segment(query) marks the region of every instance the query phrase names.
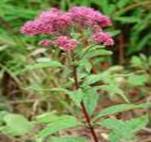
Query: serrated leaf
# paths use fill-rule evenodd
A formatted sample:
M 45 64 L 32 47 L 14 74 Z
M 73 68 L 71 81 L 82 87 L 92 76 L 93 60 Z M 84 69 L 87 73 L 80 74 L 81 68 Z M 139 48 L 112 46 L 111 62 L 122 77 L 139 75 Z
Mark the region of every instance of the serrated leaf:
M 57 119 L 59 117 L 54 113 L 56 112 L 49 112 L 36 116 L 36 121 L 40 123 L 46 123 L 46 124 L 51 122 L 52 121 Z
M 105 91 L 109 92 L 109 94 L 112 98 L 114 95 L 119 95 L 125 102 L 129 103 L 129 101 L 127 97 L 126 96 L 123 91 L 116 82 L 112 81 L 112 83 L 110 80 L 109 84 L 106 85 L 102 85 L 100 88 Z
M 92 67 L 91 62 L 90 64 L 89 60 L 85 59 L 81 60 L 80 61 L 78 66 L 80 69 L 84 69 L 89 73 L 91 71 Z
M 104 127 L 112 130 L 121 131 L 123 127 L 124 130 L 125 123 L 121 120 L 108 118 L 109 119 L 105 119 L 103 120 L 99 123 L 98 124 Z
M 95 118 L 95 119 L 106 116 L 119 113 L 121 112 L 128 111 L 134 109 L 142 109 L 150 107 L 150 104 L 146 103 L 142 104 L 137 104 L 139 105 L 131 104 L 124 104 L 114 105 L 110 107 L 103 109 Z
M 56 61 L 47 61 L 49 62 L 44 61 L 46 62 L 41 62 L 27 65 L 25 69 L 24 68 L 24 72 L 27 71 L 35 70 L 36 69 L 49 68 L 53 68 L 62 67 L 62 64 L 60 62 Z
M 87 53 L 87 52 L 91 52 L 98 49 L 104 49 L 106 47 L 102 45 L 90 45 L 92 46 L 87 46 L 89 47 L 85 48 L 82 50 L 83 52 L 81 55 L 81 57 Z
M 47 136 L 57 132 L 61 130 L 77 126 L 79 124 L 76 118 L 72 116 L 66 115 L 62 116 L 60 116 L 55 119 L 49 123 L 46 127 L 47 128 L 42 129 L 38 134 L 38 137 L 43 138 L 47 137 Z
M 140 130 L 146 126 L 149 121 L 148 118 L 148 116 L 146 115 L 136 118 L 134 118 L 125 122 L 127 123 L 125 124 L 128 128 L 128 130 L 130 133 L 134 133 Z
M 128 140 L 134 138 L 134 134 L 146 126 L 148 122 L 148 118 L 145 114 L 145 116 L 140 116 L 142 117 L 135 118 L 125 121 L 120 120 L 116 119 L 111 119 L 111 118 L 103 120 L 98 124 L 104 127 L 112 130 L 109 135 L 109 137 L 110 141 L 115 142 L 119 142 L 123 140 Z M 130 137 L 127 137 L 128 136 Z
M 102 74 L 98 74 L 96 75 L 89 75 L 84 82 L 84 83 L 88 85 L 93 84 L 101 80 L 102 78 Z
M 83 84 L 88 85 L 90 85 L 96 83 L 100 81 L 104 81 L 109 78 L 105 78 L 107 77 L 108 74 L 109 76 L 109 72 L 101 72 L 103 73 L 89 75 L 85 78 L 85 80 Z
M 92 115 L 95 109 L 99 98 L 99 94 L 97 93 L 96 89 L 90 88 L 86 90 L 85 93 L 85 97 L 83 99 L 84 103 L 89 114 L 90 115 Z
M 78 90 L 70 92 L 71 93 L 68 93 L 69 96 L 77 106 L 80 106 L 81 101 L 82 101 L 86 94 L 80 89 L 78 89 Z
M 110 142 L 120 142 L 121 138 L 121 137 L 117 132 L 113 131 L 111 133 L 110 131 L 109 138 Z
M 17 114 L 7 114 L 6 116 L 5 114 L 4 121 L 6 124 L 5 128 L 3 129 L 4 133 L 6 133 L 14 136 L 18 136 L 23 135 L 27 133 L 31 130 L 33 126 L 24 116 Z
M 114 66 L 112 67 L 111 67 L 105 71 L 104 71 L 101 73 L 97 74 L 87 75 L 85 79 L 83 84 L 88 85 L 90 85 L 96 83 L 100 81 L 104 81 L 102 82 L 109 84 L 111 83 L 111 80 L 113 80 L 113 75 L 111 74 L 116 73 L 123 71 L 123 67 L 119 66 Z
M 86 53 L 83 57 L 83 58 L 87 58 L 87 59 L 96 57 L 101 56 L 108 56 L 112 55 L 112 52 L 108 50 L 100 48 L 101 49 L 92 50 L 94 51 L 88 50 L 90 51 Z
M 147 81 L 148 77 L 145 75 L 131 75 L 130 77 L 129 75 L 128 82 L 129 83 L 133 86 L 143 86 Z

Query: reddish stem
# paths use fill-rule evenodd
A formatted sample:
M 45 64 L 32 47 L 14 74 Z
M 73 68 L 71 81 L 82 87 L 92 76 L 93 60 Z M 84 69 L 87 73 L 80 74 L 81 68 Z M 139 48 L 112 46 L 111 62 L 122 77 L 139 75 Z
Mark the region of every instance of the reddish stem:
M 95 132 L 93 125 L 91 124 L 91 120 L 89 115 L 87 111 L 83 101 L 82 100 L 81 105 L 82 111 L 84 115 L 89 128 L 91 133 L 94 140 L 94 142 L 99 142 L 99 141 Z
M 89 128 L 93 138 L 94 142 L 99 142 L 99 141 L 95 132 L 93 125 L 91 123 L 91 119 L 87 111 L 83 101 L 81 103 L 81 109 L 84 115 L 86 122 L 88 126 L 88 128 Z M 75 84 L 76 89 L 79 89 L 79 85 L 77 73 L 77 69 L 76 66 L 73 66 L 73 73 Z M 74 56 L 73 59 L 74 61 Z
M 121 66 L 124 62 L 124 36 L 121 34 L 119 38 L 119 63 Z

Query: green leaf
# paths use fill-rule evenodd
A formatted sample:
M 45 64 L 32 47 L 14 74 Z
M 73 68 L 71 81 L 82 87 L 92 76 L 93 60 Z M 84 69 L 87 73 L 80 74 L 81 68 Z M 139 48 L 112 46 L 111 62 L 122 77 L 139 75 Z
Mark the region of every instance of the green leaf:
M 146 103 L 142 104 L 137 104 L 139 105 L 131 104 L 124 104 L 114 105 L 110 107 L 104 109 L 94 118 L 97 119 L 98 118 L 107 116 L 112 114 L 116 114 L 121 112 L 128 111 L 134 109 L 144 109 L 150 107 L 150 104 Z
M 3 130 L 3 132 L 14 136 L 18 136 L 23 135 L 29 132 L 33 127 L 33 126 L 24 116 L 17 114 L 7 114 L 6 116 L 5 114 L 4 121 L 6 124 L 6 125 Z
M 118 73 L 123 71 L 123 67 L 119 66 L 115 66 L 111 67 L 105 71 L 102 72 L 98 74 L 87 75 L 83 83 L 85 85 L 90 85 L 98 82 L 101 81 L 105 83 L 110 84 L 114 81 L 112 81 L 113 79 L 113 75 L 112 74 Z
M 130 77 L 129 75 L 128 82 L 129 83 L 133 86 L 142 86 L 146 84 L 144 83 L 146 83 L 148 78 L 147 75 L 131 75 Z
M 80 89 L 78 89 L 78 90 L 70 92 L 71 93 L 68 93 L 69 96 L 77 106 L 80 106 L 81 101 L 82 101 L 86 94 Z
M 104 127 L 112 130 L 109 135 L 109 138 L 111 142 L 119 142 L 123 140 L 129 140 L 134 138 L 134 134 L 146 126 L 148 122 L 148 118 L 146 114 L 145 116 L 140 116 L 142 117 L 135 118 L 125 121 L 120 120 L 116 119 L 106 119 L 100 122 L 99 125 L 103 126 Z M 130 137 L 127 137 L 128 136 Z
M 84 69 L 89 73 L 91 71 L 92 67 L 91 62 L 90 64 L 89 60 L 85 59 L 81 60 L 80 59 L 79 65 L 78 65 L 80 69 Z
M 43 129 L 39 132 L 38 137 L 43 138 L 47 137 L 47 136 L 57 132 L 61 130 L 77 126 L 78 124 L 77 119 L 75 117 L 67 115 L 63 115 L 65 116 L 59 116 L 54 119 L 53 117 L 53 120 L 46 126 L 47 127 Z
M 0 111 L 0 125 L 3 124 L 5 115 L 7 115 L 9 113 L 5 111 Z
M 119 95 L 125 102 L 129 103 L 129 100 L 128 99 L 121 88 L 119 86 L 114 80 L 112 82 L 112 80 L 108 83 L 110 84 L 104 85 L 103 84 L 100 88 L 103 90 L 108 92 L 111 97 L 113 97 L 115 95 Z
M 113 31 L 109 31 L 108 33 L 113 37 L 118 35 L 122 32 L 119 30 L 115 30 Z
M 112 55 L 112 52 L 108 50 L 100 48 L 100 49 L 93 50 L 93 49 L 88 51 L 83 57 L 83 58 L 87 58 L 88 59 L 100 56 L 108 56 Z
M 49 68 L 49 67 L 52 68 L 62 67 L 62 64 L 60 62 L 56 61 L 51 61 L 45 62 L 47 61 L 43 62 L 45 61 L 37 63 L 27 65 L 25 69 L 24 68 L 24 72 L 27 71 L 35 70 L 36 69 Z
M 36 121 L 42 123 L 46 123 L 47 124 L 53 121 L 54 120 L 58 119 L 58 117 L 55 113 L 57 112 L 49 112 L 36 116 Z
M 103 73 L 89 75 L 86 77 L 83 84 L 86 85 L 90 85 L 96 83 L 100 81 L 103 81 L 107 79 L 108 78 L 106 78 L 109 73 L 107 72 L 101 72 Z
M 51 142 L 86 142 L 86 139 L 81 137 L 71 137 L 67 136 L 69 137 L 65 137 L 55 138 L 55 137 L 51 139 Z
M 113 132 L 110 132 L 109 137 L 110 142 L 120 142 L 124 140 L 121 140 L 121 136 L 119 135 L 120 134 L 115 131 L 111 131 Z M 129 135 L 129 137 L 130 137 L 130 136 Z
M 105 46 L 101 45 L 98 45 L 94 44 L 96 45 L 91 45 L 86 48 L 82 49 L 83 52 L 80 53 L 83 53 L 79 55 L 81 55 L 82 58 L 84 54 L 85 55 L 87 52 L 91 52 L 98 49 L 105 49 Z
M 132 66 L 137 67 L 142 67 L 143 64 L 141 58 L 136 56 L 133 56 L 131 60 L 131 62 Z
M 92 115 L 95 109 L 99 98 L 99 94 L 97 93 L 96 89 L 90 88 L 89 89 L 85 89 L 87 90 L 83 92 L 85 92 L 85 97 L 83 99 L 84 103 L 89 114 L 90 115 Z
M 115 20 L 118 21 L 119 21 L 125 24 L 126 23 L 139 23 L 140 21 L 140 19 L 135 17 L 128 17 L 124 16 L 126 17 L 115 17 Z
M 148 116 L 146 115 L 136 118 L 134 118 L 125 122 L 127 123 L 125 124 L 128 128 L 128 130 L 130 133 L 134 133 L 140 130 L 146 126 L 149 121 L 148 118 Z
M 120 120 L 116 119 L 106 119 L 102 121 L 99 123 L 100 125 L 109 129 L 111 129 L 117 131 L 122 131 L 124 133 L 134 133 L 145 127 L 148 122 L 148 118 L 145 114 L 145 116 L 140 116 L 142 117 L 135 118 L 125 121 Z M 127 131 L 129 132 L 124 132 Z
M 118 131 L 122 131 L 121 130 L 123 131 L 123 129 L 125 129 L 124 125 L 125 127 L 125 123 L 121 120 L 108 118 L 109 119 L 105 119 L 98 123 L 100 125 L 106 128 Z

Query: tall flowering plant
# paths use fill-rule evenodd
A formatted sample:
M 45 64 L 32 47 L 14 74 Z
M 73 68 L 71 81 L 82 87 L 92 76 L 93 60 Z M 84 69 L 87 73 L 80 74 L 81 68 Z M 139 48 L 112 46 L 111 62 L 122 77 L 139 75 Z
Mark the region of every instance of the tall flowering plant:
M 69 59 L 70 65 L 72 71 L 73 87 L 69 89 L 63 88 L 73 101 L 81 110 L 85 119 L 84 123 L 88 128 L 90 130 L 91 136 L 94 142 L 99 142 L 99 139 L 95 130 L 95 126 L 92 120 L 92 116 L 96 107 L 99 95 L 97 94 L 99 86 L 92 86 L 92 84 L 97 82 L 101 78 L 93 78 L 92 71 L 93 66 L 91 63 L 92 59 L 96 57 L 100 57 L 104 55 L 109 55 L 112 53 L 104 48 L 107 46 L 113 46 L 114 42 L 110 34 L 104 31 L 105 28 L 112 25 L 111 19 L 98 11 L 91 8 L 85 7 L 73 7 L 66 12 L 53 8 L 47 11 L 43 12 L 39 15 L 33 20 L 27 22 L 22 26 L 21 31 L 23 34 L 31 36 L 46 35 L 47 38 L 40 40 L 39 43 L 40 46 L 49 47 L 59 48 L 67 53 L 67 58 Z M 60 130 L 71 127 L 75 127 L 75 117 L 74 119 L 68 116 L 69 117 L 65 117 L 66 124 L 57 121 L 56 125 L 60 125 L 60 127 L 58 126 L 56 130 Z M 48 127 L 43 129 L 39 134 L 43 139 L 52 133 L 57 132 L 52 130 L 53 125 L 48 126 Z M 79 123 L 76 124 L 79 125 Z

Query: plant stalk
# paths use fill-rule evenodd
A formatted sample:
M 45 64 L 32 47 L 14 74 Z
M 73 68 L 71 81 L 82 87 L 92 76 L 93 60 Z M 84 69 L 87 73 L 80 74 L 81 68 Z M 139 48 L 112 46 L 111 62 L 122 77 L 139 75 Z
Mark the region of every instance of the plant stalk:
M 91 122 L 91 119 L 87 111 L 83 101 L 81 101 L 81 109 L 84 115 L 86 122 L 91 133 L 93 138 L 94 142 L 99 142 L 98 138 L 97 137 L 96 133 L 93 126 Z M 79 89 L 79 85 L 77 72 L 77 68 L 74 64 L 73 67 L 73 73 L 75 84 L 76 89 Z M 74 56 L 73 59 L 74 61 Z

